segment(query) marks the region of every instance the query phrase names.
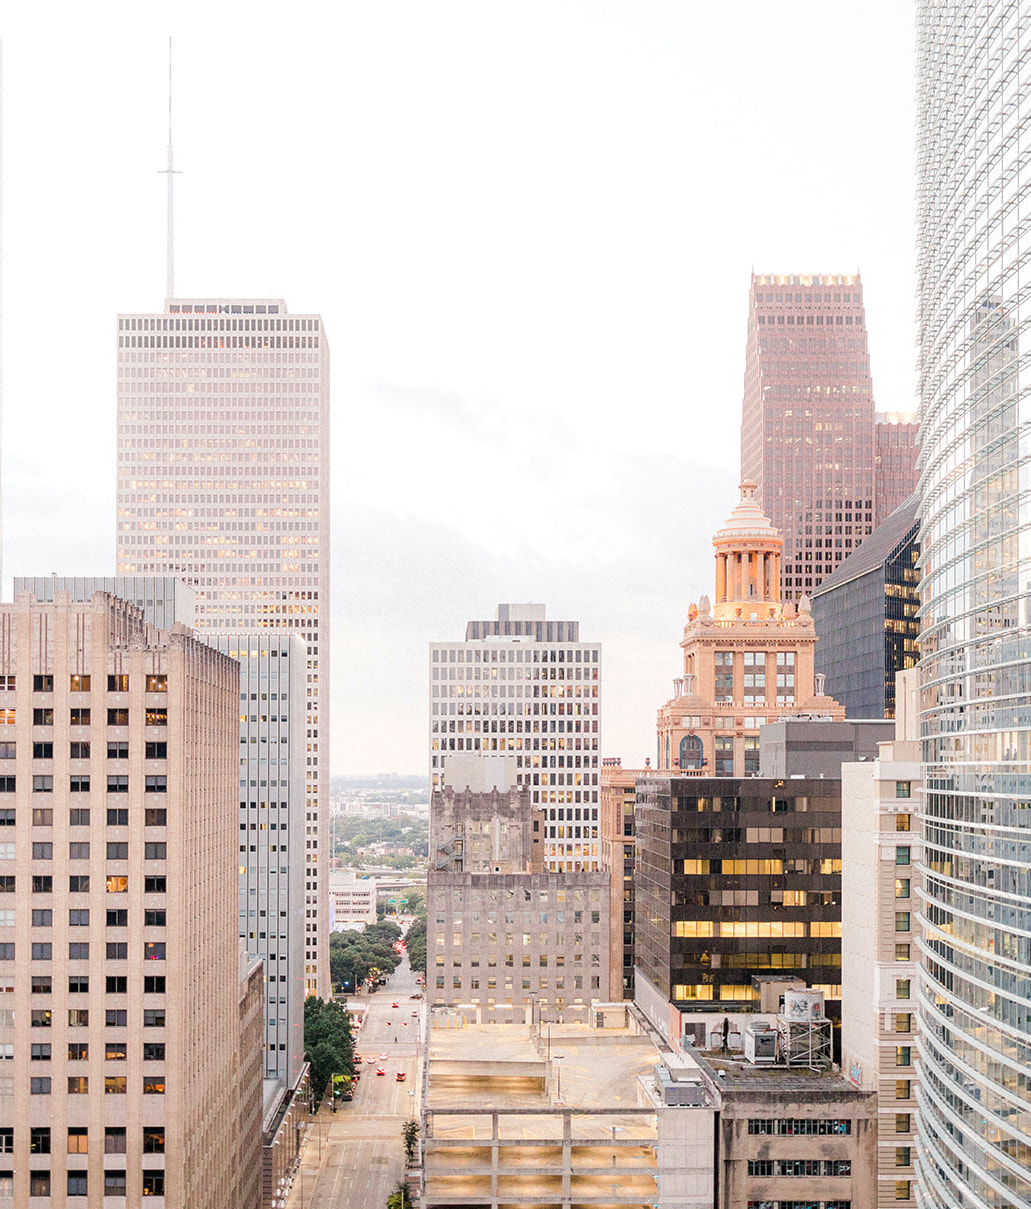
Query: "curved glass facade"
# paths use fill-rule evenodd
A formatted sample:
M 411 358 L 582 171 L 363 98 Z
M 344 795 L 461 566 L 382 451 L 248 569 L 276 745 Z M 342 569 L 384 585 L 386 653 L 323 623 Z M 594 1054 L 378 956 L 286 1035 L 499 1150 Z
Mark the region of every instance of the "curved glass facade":
M 922 547 L 921 722 L 926 768 L 922 861 L 926 895 L 921 946 L 919 1205 L 938 1209 L 1031 1208 L 1031 511 L 1031 373 L 1031 126 L 1031 0 L 973 3 L 920 0 L 918 7 L 918 250 L 920 339 Z

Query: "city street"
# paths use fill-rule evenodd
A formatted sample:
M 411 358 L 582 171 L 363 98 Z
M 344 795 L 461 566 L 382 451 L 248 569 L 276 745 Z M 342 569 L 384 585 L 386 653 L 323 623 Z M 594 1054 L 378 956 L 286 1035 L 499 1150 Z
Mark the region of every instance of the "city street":
M 402 1127 L 406 1119 L 417 1117 L 421 1083 L 421 1040 L 426 1000 L 409 998 L 420 991 L 406 956 L 385 987 L 356 1000 L 368 1008 L 364 1028 L 355 1037 L 355 1052 L 378 1060 L 374 1063 L 362 1062 L 362 1076 L 352 1102 L 339 1102 L 336 1114 L 323 1110 L 309 1136 L 287 1205 L 288 1209 L 381 1209 L 402 1178 L 404 1163 Z M 397 1072 L 405 1073 L 405 1083 L 396 1082 Z M 385 1077 L 374 1074 L 378 1066 L 386 1070 Z

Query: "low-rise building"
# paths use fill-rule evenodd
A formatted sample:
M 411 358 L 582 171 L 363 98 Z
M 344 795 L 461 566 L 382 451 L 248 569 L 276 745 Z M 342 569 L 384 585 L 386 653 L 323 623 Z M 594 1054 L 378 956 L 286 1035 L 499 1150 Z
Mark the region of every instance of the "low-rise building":
M 377 919 L 377 883 L 375 879 L 364 877 L 359 879 L 353 869 L 343 869 L 330 873 L 329 882 L 331 927 L 335 929 L 356 923 L 375 924 Z
M 493 1022 L 523 1019 L 531 1007 L 544 1019 L 585 1018 L 591 1002 L 609 999 L 610 971 L 610 879 L 607 872 L 543 872 L 541 810 L 531 810 L 529 790 L 456 791 L 449 786 L 433 794 L 431 805 L 431 865 L 427 882 L 429 934 L 427 999 L 432 1005 L 464 1007 L 474 1019 Z
M 741 1054 L 704 1054 L 688 1046 L 670 1048 L 646 1027 L 634 1008 L 609 1004 L 591 1016 L 590 1026 L 471 1026 L 446 1009 L 431 1013 L 425 1069 L 421 1151 L 417 1166 L 425 1209 L 457 1205 L 490 1209 L 532 1201 L 534 1209 L 566 1209 L 570 1206 L 618 1205 L 625 1209 L 743 1209 L 747 1206 L 817 1205 L 822 1209 L 874 1209 L 875 1097 L 847 1083 L 834 1070 L 758 1065 Z
M 877 1183 L 878 1207 L 903 1207 L 915 1204 L 915 1127 L 918 1087 L 916 1020 L 918 922 L 920 895 L 914 821 L 922 789 L 916 669 L 898 676 L 895 741 L 881 743 L 877 760 L 843 766 L 843 843 L 848 856 L 842 875 L 842 1072 L 855 1085 L 877 1095 L 879 1131 Z

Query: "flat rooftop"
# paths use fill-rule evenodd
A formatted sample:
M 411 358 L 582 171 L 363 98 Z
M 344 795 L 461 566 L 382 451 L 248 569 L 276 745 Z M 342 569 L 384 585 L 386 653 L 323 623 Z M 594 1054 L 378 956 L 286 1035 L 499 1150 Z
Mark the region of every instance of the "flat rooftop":
M 836 1068 L 828 1067 L 822 1071 L 806 1068 L 778 1066 L 756 1066 L 742 1059 L 721 1055 L 719 1051 L 703 1051 L 697 1055 L 701 1065 L 707 1066 L 719 1086 L 727 1092 L 743 1091 L 803 1097 L 807 1094 L 838 1095 L 850 1092 L 863 1099 L 867 1094 L 847 1081 Z
M 547 1024 L 540 1029 L 540 1041 L 526 1023 L 430 1028 L 427 1061 L 428 1075 L 425 1106 L 429 1112 L 449 1113 L 493 1111 L 539 1114 L 565 1110 L 612 1113 L 648 1108 L 638 1093 L 637 1077 L 652 1072 L 660 1062 L 660 1054 L 648 1036 L 630 1028 L 589 1028 L 570 1024 L 550 1026 L 550 1061 Z

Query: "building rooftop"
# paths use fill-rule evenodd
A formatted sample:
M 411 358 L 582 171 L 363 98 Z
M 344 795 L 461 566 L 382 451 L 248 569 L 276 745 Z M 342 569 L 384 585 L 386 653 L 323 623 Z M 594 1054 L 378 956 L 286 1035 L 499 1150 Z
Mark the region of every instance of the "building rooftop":
M 865 1099 L 865 1094 L 845 1079 L 837 1068 L 829 1067 L 823 1070 L 781 1066 L 757 1066 L 743 1059 L 721 1055 L 719 1051 L 708 1051 L 695 1054 L 700 1066 L 708 1072 L 724 1092 L 759 1092 L 772 1095 L 787 1095 L 793 1098 L 816 1093 L 840 1095 L 850 1091 Z
M 432 1112 L 454 1113 L 493 1110 L 554 1114 L 561 1082 L 561 1106 L 567 1109 L 618 1114 L 622 1109 L 640 1113 L 643 1106 L 637 1091 L 637 1077 L 653 1072 L 660 1061 L 659 1051 L 649 1037 L 634 1027 L 590 1028 L 567 1024 L 539 1025 L 540 1037 L 524 1023 L 430 1028 L 427 1062 L 428 1074 L 425 1107 Z M 617 1114 L 611 1124 L 621 1125 Z

